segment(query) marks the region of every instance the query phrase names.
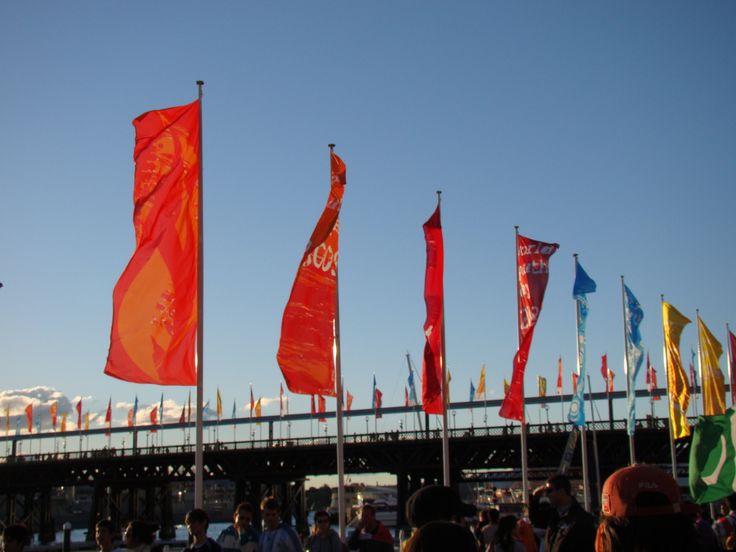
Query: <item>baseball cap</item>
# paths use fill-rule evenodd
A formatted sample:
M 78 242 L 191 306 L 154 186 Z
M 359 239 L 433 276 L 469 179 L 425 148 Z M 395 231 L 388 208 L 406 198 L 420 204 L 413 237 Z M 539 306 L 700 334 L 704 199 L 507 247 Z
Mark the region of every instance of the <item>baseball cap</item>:
M 615 472 L 605 481 L 602 491 L 602 512 L 606 515 L 622 517 L 663 515 L 681 512 L 680 490 L 673 477 L 656 466 L 641 464 L 620 469 Z
M 419 489 L 406 501 L 406 518 L 412 526 L 421 527 L 430 521 L 443 520 L 449 521 L 452 516 L 467 517 L 474 516 L 477 510 L 474 505 L 463 502 L 454 488 L 437 485 L 429 485 Z

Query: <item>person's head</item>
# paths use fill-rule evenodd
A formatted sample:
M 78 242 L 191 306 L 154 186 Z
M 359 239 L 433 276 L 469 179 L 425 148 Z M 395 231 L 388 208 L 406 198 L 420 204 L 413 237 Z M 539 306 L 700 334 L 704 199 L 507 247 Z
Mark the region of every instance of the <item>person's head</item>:
M 559 508 L 568 506 L 572 500 L 571 486 L 569 478 L 562 474 L 557 474 L 547 479 L 545 486 L 545 490 L 548 498 L 552 506 Z
M 468 529 L 456 523 L 442 520 L 428 522 L 418 529 L 407 542 L 403 552 L 445 552 L 449 550 L 456 552 L 477 552 L 476 540 Z
M 362 506 L 361 513 L 360 521 L 363 526 L 369 530 L 373 530 L 377 524 L 376 517 L 376 511 L 374 506 L 366 503 Z
M 475 514 L 477 510 L 475 506 L 463 502 L 456 490 L 450 487 L 435 485 L 430 485 L 418 489 L 406 502 L 406 518 L 413 527 L 421 527 L 425 524 L 435 520 L 460 521 Z
M 241 502 L 236 507 L 233 515 L 234 525 L 240 529 L 247 529 L 252 524 L 253 516 L 253 506 L 247 502 Z
M 515 515 L 507 515 L 500 517 L 494 538 L 494 542 L 499 544 L 505 548 L 510 546 L 513 542 L 517 532 L 516 528 L 518 519 Z
M 110 519 L 104 519 L 97 522 L 95 528 L 95 539 L 98 546 L 101 550 L 107 552 L 113 548 L 113 539 L 115 531 L 114 525 Z
M 195 508 L 187 513 L 185 517 L 185 524 L 189 533 L 195 540 L 205 538 L 209 524 L 209 519 L 207 514 L 203 509 Z
M 488 510 L 489 522 L 494 525 L 497 524 L 500 518 L 500 511 L 496 508 L 490 508 Z
M 533 527 L 543 529 L 548 526 L 550 515 L 553 510 L 550 499 L 547 495 L 546 485 L 536 488 L 531 496 L 529 506 L 528 515 Z
M 2 547 L 3 552 L 22 552 L 23 549 L 28 538 L 28 531 L 24 525 L 18 524 L 14 524 L 5 527 L 2 534 L 3 538 Z
M 324 510 L 320 510 L 315 513 L 314 520 L 314 532 L 317 534 L 323 535 L 328 533 L 330 528 L 330 517 L 328 513 Z
M 159 529 L 157 525 L 141 520 L 133 520 L 128 523 L 124 536 L 124 541 L 126 545 L 126 548 L 132 548 L 144 545 L 151 545 L 155 539 L 155 532 Z
M 719 509 L 722 516 L 725 516 L 729 514 L 730 509 L 727 501 L 724 500 L 720 505 Z
M 697 549 L 695 530 L 693 525 L 683 513 L 679 487 L 671 476 L 655 466 L 635 465 L 618 470 L 607 479 L 603 486 L 601 499 L 602 515 L 596 536 L 596 552 L 614 552 L 634 550 L 641 552 L 660 550 L 675 552 Z
M 279 526 L 280 522 L 281 507 L 278 501 L 275 497 L 270 496 L 263 499 L 260 506 L 262 519 L 265 527 L 270 530 L 276 529 Z

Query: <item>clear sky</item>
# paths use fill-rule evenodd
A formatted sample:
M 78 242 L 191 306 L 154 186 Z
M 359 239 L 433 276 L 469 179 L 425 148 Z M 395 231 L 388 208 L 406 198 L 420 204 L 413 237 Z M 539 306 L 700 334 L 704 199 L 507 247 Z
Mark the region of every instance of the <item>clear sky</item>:
M 573 252 L 599 286 L 589 299 L 588 354 L 594 389 L 602 390 L 599 356 L 606 352 L 619 389 L 624 389 L 620 274 L 645 309 L 642 336 L 663 381 L 660 293 L 694 321 L 696 309 L 725 346 L 725 323 L 736 323 L 733 207 L 736 197 L 736 5 L 732 2 L 362 2 L 111 2 L 0 2 L 0 283 L 0 362 L 4 403 L 20 414 L 28 389 L 43 385 L 37 396 L 85 397 L 85 409 L 101 413 L 112 396 L 118 424 L 137 393 L 142 406 L 158 402 L 162 388 L 118 381 L 103 375 L 110 330 L 113 286 L 132 254 L 133 118 L 142 112 L 193 101 L 198 78 L 204 80 L 205 280 L 205 394 L 212 404 L 219 385 L 228 414 L 234 398 L 242 416 L 252 381 L 256 396 L 277 398 L 280 372 L 275 361 L 281 317 L 304 245 L 323 207 L 329 188 L 328 142 L 346 162 L 348 182 L 341 217 L 340 285 L 343 371 L 356 408 L 368 407 L 374 371 L 386 405 L 403 405 L 407 350 L 421 369 L 425 248 L 421 225 L 435 209 L 435 190 L 443 189 L 447 350 L 454 400 L 465 400 L 483 362 L 487 365 L 489 397 L 500 398 L 502 377 L 509 377 L 516 345 L 514 224 L 527 236 L 562 245 L 551 261 L 550 283 L 527 369 L 527 388 L 534 393 L 536 375 L 546 375 L 553 389 L 558 355 L 562 355 L 568 393 L 575 349 Z M 187 388 L 163 388 L 171 413 L 186 399 Z M 692 325 L 683 334 L 684 357 L 697 341 Z M 309 398 L 294 395 L 290 411 L 307 411 Z M 279 405 L 270 403 L 263 414 L 277 414 Z

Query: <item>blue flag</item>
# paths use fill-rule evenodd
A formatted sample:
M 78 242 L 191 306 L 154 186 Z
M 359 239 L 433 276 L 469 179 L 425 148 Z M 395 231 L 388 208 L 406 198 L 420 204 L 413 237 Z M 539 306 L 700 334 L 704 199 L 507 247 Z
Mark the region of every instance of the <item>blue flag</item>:
M 473 402 L 475 397 L 475 390 L 476 390 L 472 380 L 470 381 L 469 400 L 471 402 Z
M 577 315 L 578 365 L 579 370 L 576 391 L 572 399 L 568 416 L 569 421 L 579 427 L 585 426 L 584 396 L 586 385 L 586 324 L 588 312 L 588 307 L 586 294 L 596 292 L 596 284 L 576 260 L 576 272 L 573 290 L 573 297 L 576 302 Z
M 414 372 L 410 367 L 409 372 L 408 382 L 409 394 L 409 400 L 411 405 L 417 405 L 418 401 L 414 381 Z
M 626 354 L 628 371 L 627 375 L 627 408 L 628 412 L 627 427 L 627 433 L 633 437 L 635 431 L 636 412 L 635 405 L 635 382 L 643 361 L 644 352 L 640 330 L 640 325 L 645 315 L 637 299 L 628 287 L 624 284 L 625 300 L 625 310 Z
M 376 386 L 377 388 L 375 375 L 374 373 L 373 380 L 372 401 L 372 408 L 375 412 L 376 408 Z

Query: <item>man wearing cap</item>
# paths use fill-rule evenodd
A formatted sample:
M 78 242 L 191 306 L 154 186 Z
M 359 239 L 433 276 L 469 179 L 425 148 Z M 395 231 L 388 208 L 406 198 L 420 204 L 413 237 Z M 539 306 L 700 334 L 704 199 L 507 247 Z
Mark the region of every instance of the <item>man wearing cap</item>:
M 550 515 L 549 524 L 545 534 L 545 551 L 550 552 L 590 552 L 594 551 L 595 527 L 593 517 L 581 507 L 571 492 L 571 487 L 569 479 L 560 473 L 546 480 L 545 490 L 553 509 Z
M 360 520 L 357 527 L 350 536 L 347 543 L 350 550 L 357 550 L 360 552 L 393 552 L 393 538 L 385 525 L 376 519 L 375 508 L 369 504 L 364 504 L 362 508 Z
M 618 470 L 607 479 L 603 486 L 601 499 L 602 515 L 596 536 L 595 548 L 596 552 L 622 552 L 632 550 L 666 550 L 670 552 L 681 552 L 699 550 L 696 533 L 692 524 L 681 511 L 680 491 L 676 482 L 669 474 L 654 466 L 640 464 L 626 467 Z

